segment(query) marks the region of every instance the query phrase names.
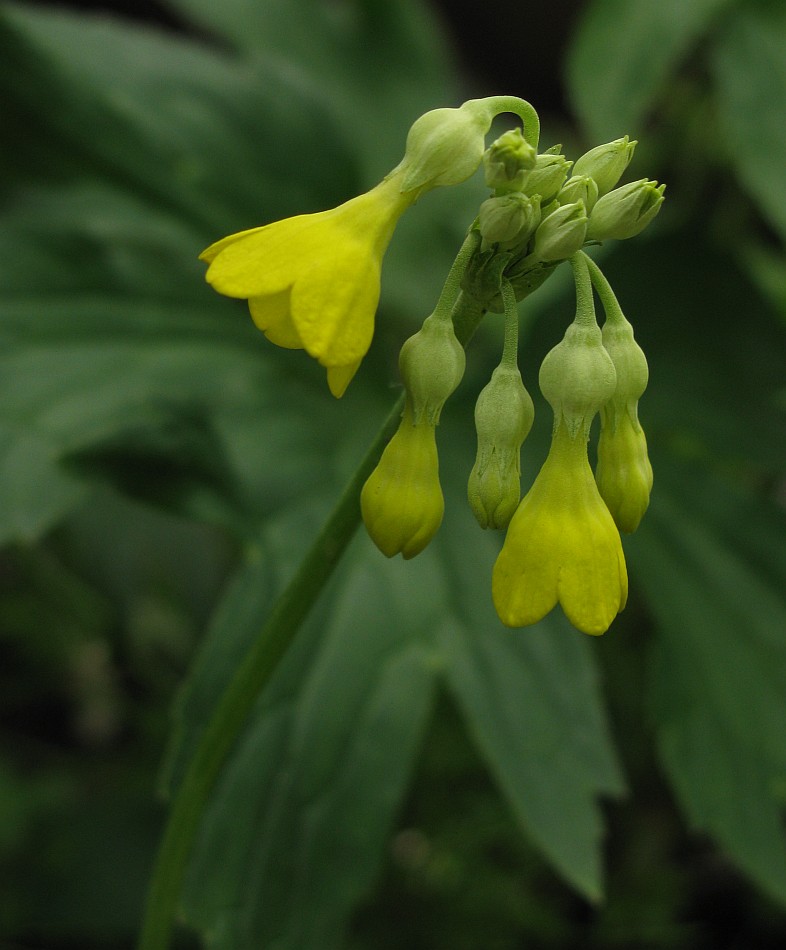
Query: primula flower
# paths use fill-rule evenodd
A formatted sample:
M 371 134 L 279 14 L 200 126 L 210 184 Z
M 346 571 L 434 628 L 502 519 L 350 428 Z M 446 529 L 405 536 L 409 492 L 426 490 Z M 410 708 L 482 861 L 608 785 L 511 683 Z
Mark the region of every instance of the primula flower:
M 286 348 L 302 348 L 326 367 L 330 391 L 337 397 L 342 396 L 370 345 L 380 290 L 381 262 L 399 217 L 414 201 L 416 193 L 401 194 L 399 175 L 391 175 L 371 190 L 329 211 L 297 216 L 234 234 L 211 245 L 199 256 L 210 265 L 205 277 L 215 290 L 232 298 L 247 298 L 253 321 L 273 343 Z
M 587 457 L 586 436 L 581 429 L 572 437 L 563 420 L 555 429 L 549 455 L 532 487 L 520 504 L 509 526 L 505 542 L 494 568 L 492 584 L 493 599 L 501 621 L 509 626 L 525 626 L 539 621 L 559 602 L 571 623 L 585 633 L 596 635 L 604 633 L 627 600 L 627 571 L 618 530 L 598 491 Z

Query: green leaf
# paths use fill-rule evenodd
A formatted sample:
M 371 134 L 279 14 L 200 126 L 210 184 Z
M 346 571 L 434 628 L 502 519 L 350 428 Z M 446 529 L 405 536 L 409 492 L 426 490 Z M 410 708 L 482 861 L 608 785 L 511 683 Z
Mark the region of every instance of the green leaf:
M 3 96 L 5 132 L 17 147 L 2 153 L 0 168 L 8 175 L 77 179 L 98 178 L 198 224 L 203 230 L 197 251 L 223 230 L 237 230 L 299 210 L 317 210 L 320 194 L 340 200 L 353 190 L 353 162 L 346 152 L 330 108 L 313 87 L 304 89 L 284 63 L 237 61 L 187 40 L 120 21 L 5 5 L 0 6 L 0 90 Z M 320 163 L 313 162 L 314 141 L 319 141 Z
M 786 605 L 782 597 L 786 575 L 781 551 L 786 521 L 781 513 L 755 504 L 714 480 L 704 469 L 683 469 L 682 479 L 659 484 L 645 528 L 631 541 L 630 552 L 634 573 L 647 594 L 660 634 L 652 649 L 651 694 L 660 754 L 681 805 L 696 828 L 710 833 L 766 892 L 786 902 L 786 845 L 781 818 L 786 767 L 786 707 L 782 699 L 786 692 Z M 749 558 L 749 546 L 758 543 L 780 553 L 769 569 L 781 575 L 773 582 Z M 748 518 L 758 508 L 755 539 Z M 709 496 L 703 505 L 696 500 L 706 492 Z
M 786 236 L 786 180 L 782 171 L 786 165 L 786 127 L 783 121 L 783 103 L 786 99 L 786 59 L 783 54 L 786 37 L 786 11 L 780 3 L 755 7 L 742 7 L 730 18 L 713 51 L 712 64 L 717 94 L 716 114 L 727 145 L 727 153 L 741 182 L 757 203 L 762 214 L 782 236 Z
M 304 0 L 295 6 L 288 0 L 231 0 L 218 6 L 208 0 L 169 0 L 182 13 L 227 40 L 252 61 L 296 62 L 299 76 L 317 98 L 323 98 L 338 115 L 370 182 L 382 178 L 400 159 L 407 129 L 422 112 L 454 102 L 456 81 L 448 65 L 446 50 L 437 22 L 425 4 L 412 0 L 365 0 L 337 6 L 324 0 Z
M 351 551 L 330 596 L 317 607 L 318 612 L 303 629 L 262 697 L 256 714 L 216 788 L 192 862 L 185 899 L 188 920 L 208 934 L 211 947 L 272 946 L 302 950 L 340 947 L 346 918 L 374 880 L 396 809 L 407 784 L 432 704 L 435 668 L 426 634 L 435 621 L 435 608 L 426 606 L 435 582 L 433 572 L 421 571 L 413 592 L 403 565 L 389 564 L 380 572 L 367 556 L 379 557 L 367 541 Z M 227 668 L 220 658 L 221 626 L 215 626 L 211 637 L 216 673 L 202 664 L 202 691 Z M 232 653 L 242 635 L 230 630 L 227 650 Z
M 568 54 L 566 65 L 566 77 L 573 106 L 591 138 L 601 141 L 627 134 L 638 137 L 647 113 L 663 90 L 668 79 L 710 27 L 713 21 L 734 0 L 659 0 L 594 0 L 585 12 Z
M 533 629 L 504 630 L 492 609 L 490 594 L 491 565 L 497 550 L 497 540 L 487 535 L 466 545 L 468 534 L 477 530 L 466 518 L 463 535 L 445 532 L 442 554 L 450 566 L 454 613 L 437 627 L 449 687 L 462 711 L 471 737 L 526 835 L 541 849 L 559 873 L 590 900 L 599 900 L 602 894 L 601 844 L 603 823 L 598 797 L 620 795 L 625 789 L 604 714 L 591 644 L 558 614 L 551 614 Z M 461 520 L 458 497 L 451 512 L 454 522 Z

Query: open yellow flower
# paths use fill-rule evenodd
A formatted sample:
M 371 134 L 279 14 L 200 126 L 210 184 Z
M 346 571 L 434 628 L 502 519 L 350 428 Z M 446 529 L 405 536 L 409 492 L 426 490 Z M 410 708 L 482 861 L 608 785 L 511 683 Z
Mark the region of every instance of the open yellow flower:
M 342 396 L 369 347 L 373 334 L 375 314 L 379 299 L 381 262 L 399 217 L 414 200 L 417 193 L 401 194 L 399 175 L 391 175 L 370 191 L 328 211 L 301 215 L 228 236 L 207 248 L 199 257 L 210 265 L 205 278 L 217 292 L 236 298 L 247 298 L 253 320 L 272 342 L 285 348 L 302 348 L 327 368 L 329 388 L 336 397 Z
M 585 633 L 596 635 L 604 633 L 627 600 L 627 573 L 618 529 L 600 496 L 588 462 L 585 433 L 581 430 L 572 436 L 563 420 L 555 429 L 549 455 L 532 487 L 520 504 L 510 523 L 505 542 L 494 568 L 492 584 L 493 599 L 501 621 L 510 627 L 532 624 L 543 618 L 559 602 L 571 623 Z

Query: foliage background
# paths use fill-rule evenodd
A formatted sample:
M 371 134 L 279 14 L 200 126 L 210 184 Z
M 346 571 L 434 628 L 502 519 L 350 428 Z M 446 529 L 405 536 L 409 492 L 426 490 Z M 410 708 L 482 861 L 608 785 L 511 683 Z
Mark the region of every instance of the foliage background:
M 388 257 L 377 341 L 359 376 L 340 404 L 328 398 L 319 367 L 264 343 L 243 309 L 206 288 L 195 254 L 217 236 L 285 215 L 328 207 L 369 186 L 397 161 L 408 125 L 425 109 L 489 93 L 522 94 L 542 112 L 544 146 L 560 140 L 569 155 L 626 132 L 640 139 L 631 175 L 668 181 L 668 201 L 655 226 L 633 243 L 603 249 L 604 266 L 649 357 L 652 383 L 641 408 L 657 477 L 651 512 L 627 548 L 633 593 L 629 607 L 602 641 L 583 639 L 554 614 L 534 630 L 503 631 L 491 611 L 487 577 L 500 539 L 478 533 L 461 498 L 473 455 L 472 401 L 498 358 L 498 327 L 481 331 L 439 434 L 448 516 L 435 544 L 414 564 L 388 563 L 360 536 L 259 707 L 211 803 L 184 894 L 182 945 L 224 948 L 769 948 L 786 941 L 786 858 L 782 823 L 786 786 L 786 383 L 786 184 L 786 15 L 777 0 L 602 0 L 581 4 L 444 4 L 442 10 L 415 1 L 175 0 L 143 8 L 151 23 L 41 5 L 0 4 L 0 335 L 1 726 L 0 797 L 0 947 L 105 950 L 132 946 L 164 810 L 154 790 L 174 786 L 221 686 L 384 415 L 395 384 L 395 353 L 427 312 L 483 189 L 479 181 L 423 200 L 401 224 Z M 523 370 L 533 392 L 539 361 L 571 318 L 570 286 L 558 276 L 524 307 Z M 545 451 L 549 415 L 543 405 L 523 463 L 531 480 Z

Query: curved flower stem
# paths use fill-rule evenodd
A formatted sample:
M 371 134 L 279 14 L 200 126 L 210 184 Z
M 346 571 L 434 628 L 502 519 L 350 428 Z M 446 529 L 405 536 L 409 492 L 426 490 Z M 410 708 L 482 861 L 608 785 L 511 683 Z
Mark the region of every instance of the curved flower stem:
M 398 398 L 313 544 L 305 556 L 296 573 L 279 597 L 259 636 L 240 665 L 216 708 L 173 800 L 149 888 L 145 916 L 138 946 L 139 950 L 167 950 L 188 859 L 204 808 L 223 765 L 234 745 L 258 696 L 266 685 L 339 561 L 360 523 L 359 496 L 364 483 L 375 467 L 385 445 L 397 428 L 404 404 L 403 392 Z M 463 344 L 471 335 L 485 312 L 470 298 L 458 291 L 460 276 L 456 286 L 458 298 L 452 312 L 463 330 L 459 338 Z
M 581 254 L 588 268 L 592 284 L 599 297 L 605 313 L 607 321 L 611 324 L 627 323 L 616 296 L 609 282 L 596 262 L 582 250 Z
M 434 310 L 434 316 L 440 319 L 452 319 L 455 325 L 456 314 L 455 309 L 461 295 L 461 283 L 469 263 L 481 243 L 481 236 L 479 231 L 473 227 L 469 230 L 453 263 L 446 279 Z
M 586 327 L 597 327 L 596 319 L 591 279 L 587 262 L 589 258 L 579 251 L 570 258 L 575 284 L 577 308 L 575 322 L 578 325 Z
M 507 112 L 517 115 L 522 121 L 524 139 L 537 150 L 540 134 L 540 122 L 537 112 L 529 102 L 518 97 L 510 96 L 491 96 L 488 100 L 496 115 Z

